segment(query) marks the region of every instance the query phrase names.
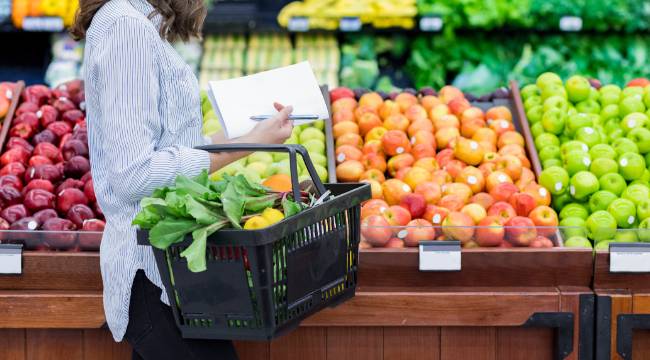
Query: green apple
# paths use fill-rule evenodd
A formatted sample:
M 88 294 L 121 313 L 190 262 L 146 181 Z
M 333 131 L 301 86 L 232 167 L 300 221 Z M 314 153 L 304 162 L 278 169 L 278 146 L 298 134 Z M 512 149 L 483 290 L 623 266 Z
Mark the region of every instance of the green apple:
M 621 98 L 620 93 L 613 92 L 609 92 L 605 93 L 601 92 L 600 102 L 602 106 L 606 106 L 614 104 L 617 105 L 620 103 Z
M 313 153 L 317 153 L 324 154 L 325 152 L 325 143 L 322 141 L 318 139 L 310 139 L 303 143 L 302 144 L 308 152 Z
M 535 138 L 535 145 L 537 149 L 541 149 L 547 146 L 553 145 L 558 146 L 560 145 L 560 142 L 556 135 L 549 133 L 544 133 Z
M 565 207 L 565 206 L 573 201 L 573 199 L 570 194 L 567 191 L 563 193 L 558 195 L 554 195 L 552 198 L 552 204 L 553 208 L 557 211 L 559 211 Z
M 561 144 L 565 143 L 572 140 L 571 139 L 567 134 L 566 131 L 565 133 L 562 133 L 558 138 Z
M 547 72 L 540 74 L 536 80 L 536 85 L 539 90 L 546 88 L 549 85 L 554 84 L 558 85 L 562 85 L 562 80 L 557 74 L 550 72 Z
M 544 100 L 555 96 L 563 98 L 566 100 L 568 96 L 567 95 L 566 91 L 563 85 L 559 84 L 550 84 L 545 88 L 541 90 L 541 98 Z M 568 106 L 568 102 L 567 100 L 567 104 Z
M 531 128 L 531 131 L 533 138 L 536 138 L 540 135 L 544 133 L 545 131 L 542 124 L 541 125 L 541 121 L 539 121 L 534 123 L 533 123 L 530 128 Z
M 609 244 L 613 242 L 612 240 L 603 240 L 605 241 L 601 241 L 595 244 L 594 249 L 595 251 L 604 250 L 608 251 L 609 249 Z
M 287 140 L 285 140 L 284 144 L 300 144 L 299 138 L 298 135 L 296 135 L 292 134 Z M 314 140 L 316 140 L 315 138 Z
M 571 153 L 578 152 L 585 152 L 585 153 L 589 151 L 589 147 L 583 142 L 575 140 L 571 140 L 571 141 L 564 142 L 560 147 L 561 153 L 563 157 Z
M 326 168 L 325 167 L 318 164 L 315 164 L 314 167 L 318 175 L 318 176 L 322 182 L 328 182 L 328 172 Z
M 606 174 L 611 173 L 618 173 L 618 165 L 616 161 L 612 159 L 606 158 L 599 158 L 594 160 L 593 160 L 589 169 L 597 178 L 599 178 Z
M 592 87 L 590 89 L 590 93 L 588 99 L 593 100 L 598 102 L 599 101 L 601 96 L 598 90 Z
M 638 238 L 635 232 L 636 231 L 629 231 L 619 230 L 615 236 L 614 241 L 615 242 L 627 242 L 629 243 L 634 242 L 638 242 Z
M 587 146 L 591 147 L 603 141 L 599 132 L 598 132 L 592 127 L 585 127 L 579 128 L 576 132 L 575 139 L 587 144 Z
M 524 108 L 527 109 L 533 108 L 535 106 L 541 105 L 543 104 L 542 100 L 540 96 L 533 96 L 531 97 L 530 97 L 524 101 Z
M 239 174 L 243 175 L 249 183 L 261 183 L 261 177 L 256 171 L 249 169 L 245 168 L 239 172 Z
M 567 217 L 562 219 L 559 224 L 561 232 L 564 238 L 569 238 L 573 236 L 586 236 L 585 223 L 586 223 L 585 218 L 577 217 Z
M 638 179 L 633 181 L 628 184 L 628 187 L 632 185 L 639 185 L 650 189 L 650 184 L 648 181 L 640 179 Z M 641 176 L 644 178 L 645 178 L 645 172 L 644 170 L 644 175 Z
M 611 202 L 607 210 L 614 218 L 620 228 L 628 228 L 632 226 L 636 220 L 636 208 L 635 204 L 631 201 L 623 198 L 619 198 Z
M 642 100 L 642 99 L 635 96 L 631 97 L 627 97 L 622 99 L 619 104 L 619 109 L 621 116 L 625 116 L 632 113 L 642 113 L 646 111 L 645 105 Z
M 622 192 L 621 197 L 633 202 L 637 205 L 643 201 L 650 198 L 650 188 L 644 185 L 638 184 L 631 184 Z
M 276 163 L 289 158 L 289 155 L 286 153 L 274 153 L 272 154 L 273 158 L 273 162 L 275 162 Z
M 567 117 L 566 126 L 570 134 L 573 134 L 580 128 L 588 126 L 592 126 L 594 125 L 591 117 L 584 113 L 577 113 Z
M 649 153 L 645 155 L 646 164 L 650 165 L 650 153 Z
M 592 159 L 593 160 L 601 158 L 612 159 L 617 159 L 617 154 L 613 147 L 607 144 L 597 144 L 590 148 L 589 153 Z
M 302 131 L 302 127 L 300 126 L 294 126 L 292 129 L 291 135 L 297 138 L 298 138 Z
M 545 111 L 541 121 L 545 131 L 554 134 L 560 134 L 563 132 L 565 124 L 564 115 L 565 111 L 561 110 L 557 108 L 552 108 Z
M 645 220 L 641 221 L 640 225 L 639 223 L 639 228 L 637 232 L 638 237 L 640 241 L 645 242 L 650 242 L 650 218 L 646 218 Z
M 539 151 L 539 157 L 542 162 L 543 162 L 550 159 L 560 159 L 560 147 L 553 145 L 552 146 L 548 146 L 543 148 Z
M 301 144 L 303 144 L 308 141 L 313 139 L 317 139 L 323 141 L 324 143 L 325 139 L 325 135 L 323 131 L 313 127 L 309 127 L 301 131 L 299 135 L 299 140 Z
M 562 167 L 563 165 L 562 160 L 554 158 L 550 159 L 546 159 L 548 160 L 542 162 L 542 168 L 545 169 L 551 167 L 557 166 Z
M 644 88 L 639 86 L 628 86 L 630 87 L 625 87 L 622 91 L 621 95 L 623 98 L 632 97 L 642 97 L 644 93 Z
M 570 177 L 581 171 L 585 171 L 589 170 L 591 164 L 591 160 L 589 154 L 585 152 L 574 152 L 567 154 L 564 158 L 564 167 L 568 173 Z
M 609 191 L 604 190 L 600 190 L 595 193 L 590 197 L 589 202 L 589 208 L 592 213 L 601 210 L 606 210 L 611 203 L 618 198 L 616 195 Z
M 551 109 L 555 109 L 559 110 L 564 114 L 566 113 L 569 107 L 568 101 L 563 97 L 558 95 L 554 95 L 549 97 L 543 101 L 543 109 L 545 113 L 551 110 Z
M 252 163 L 247 164 L 246 169 L 250 171 L 258 174 L 260 178 L 264 178 L 268 176 L 267 174 L 271 163 L 269 162 L 266 163 L 262 162 L 252 162 Z
M 635 112 L 636 113 L 631 113 L 625 116 L 621 122 L 620 121 L 620 126 L 623 131 L 627 133 L 628 132 L 635 128 L 641 127 L 645 126 L 648 122 L 648 118 L 645 113 Z
M 570 193 L 575 199 L 582 200 L 588 197 L 592 194 L 599 190 L 599 182 L 596 176 L 591 173 L 587 171 L 579 171 L 571 178 L 570 183 Z
M 273 162 L 273 158 L 272 153 L 266 152 L 257 152 L 253 153 L 247 157 L 247 162 L 250 163 L 259 162 L 267 164 L 269 164 Z
M 576 110 L 580 113 L 596 114 L 600 114 L 601 110 L 600 104 L 596 101 L 591 99 L 587 99 L 576 104 Z
M 636 143 L 637 146 L 640 153 L 645 154 L 650 153 L 650 132 L 647 128 L 641 127 L 636 127 L 628 132 L 627 137 L 629 139 Z
M 270 168 L 269 172 L 269 176 L 270 175 L 280 174 L 291 175 L 290 166 L 290 160 L 288 159 L 284 159 L 279 162 L 273 163 Z
M 325 155 L 318 153 L 310 152 L 312 153 L 309 153 L 310 158 L 315 165 L 327 166 L 327 158 Z
M 559 214 L 560 219 L 563 220 L 569 218 L 579 218 L 585 220 L 588 218 L 590 212 L 586 206 L 582 204 L 578 203 L 568 203 L 562 208 Z
M 525 86 L 520 90 L 520 93 L 523 99 L 526 100 L 534 96 L 539 96 L 539 88 L 534 84 L 530 84 Z
M 612 146 L 619 156 L 626 153 L 638 153 L 639 151 L 638 146 L 632 140 L 625 138 L 620 138 L 612 142 Z
M 541 122 L 544 112 L 543 108 L 540 104 L 531 108 L 526 111 L 526 116 L 530 124 L 535 124 Z
M 650 199 L 648 198 L 647 198 L 637 202 L 637 218 L 642 221 L 646 219 L 650 218 Z
M 325 121 L 323 120 L 316 120 L 318 121 L 314 121 L 312 124 L 313 127 L 321 131 L 324 131 L 325 125 Z
M 588 236 L 596 242 L 599 242 L 605 240 L 611 240 L 616 236 L 617 223 L 614 217 L 609 212 L 602 210 L 592 213 L 587 219 L 586 224 Z
M 650 108 L 650 86 L 646 86 L 644 89 L 643 97 L 644 105 L 647 107 L 645 108 Z
M 592 248 L 592 244 L 586 237 L 580 236 L 574 236 L 564 241 L 564 246 L 570 248 L 587 248 L 591 249 Z
M 591 91 L 591 86 L 588 80 L 581 76 L 576 75 L 569 78 L 566 82 L 565 87 L 568 95 L 568 99 L 572 102 L 576 103 L 585 100 L 589 98 Z
M 600 118 L 604 121 L 614 118 L 618 118 L 619 116 L 619 109 L 618 104 L 610 104 L 605 106 L 601 109 Z
M 624 178 L 620 174 L 616 173 L 608 173 L 599 178 L 600 189 L 609 191 L 615 194 L 615 195 L 620 196 L 623 192 L 626 189 L 627 185 Z
M 605 131 L 608 133 L 615 130 L 621 130 L 620 127 L 620 119 L 617 117 L 613 118 L 611 118 L 605 121 L 604 126 Z
M 611 144 L 616 140 L 624 137 L 625 135 L 623 130 L 619 128 L 620 129 L 618 129 L 611 131 L 608 132 L 608 137 L 607 139 L 610 144 Z
M 601 93 L 601 97 L 604 93 L 615 93 L 618 95 L 620 95 L 622 90 L 618 85 L 612 84 L 607 84 L 609 85 L 605 85 L 600 88 L 599 91 Z
M 636 153 L 626 153 L 618 157 L 619 172 L 625 180 L 631 181 L 637 179 L 644 172 L 645 168 L 645 159 L 640 155 Z
M 547 168 L 542 171 L 539 177 L 539 183 L 553 194 L 553 195 L 560 194 L 566 191 L 569 183 L 569 176 L 566 170 L 559 166 L 552 166 Z

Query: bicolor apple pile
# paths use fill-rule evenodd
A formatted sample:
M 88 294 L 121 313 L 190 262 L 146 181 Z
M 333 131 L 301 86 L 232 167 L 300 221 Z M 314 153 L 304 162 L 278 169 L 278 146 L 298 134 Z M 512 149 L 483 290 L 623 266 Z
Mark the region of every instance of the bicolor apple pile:
M 339 88 L 332 91 L 333 133 L 336 145 L 337 179 L 342 182 L 365 182 L 371 185 L 373 199 L 363 204 L 361 211 L 363 246 L 386 247 L 417 246 L 420 241 L 438 239 L 459 240 L 465 247 L 490 246 L 552 246 L 553 232 L 537 231 L 536 226 L 558 226 L 557 214 L 548 206 L 551 202 L 550 193 L 537 184 L 524 148 L 524 137 L 515 130 L 510 109 L 498 105 L 485 111 L 472 105 L 460 90 L 446 85 L 437 93 L 419 93 L 403 92 L 386 99 L 374 92 L 367 92 L 358 97 L 349 89 Z
M 553 206 L 560 214 L 560 225 L 576 227 L 581 229 L 567 229 L 567 246 L 592 247 L 591 239 L 597 248 L 605 248 L 610 241 L 650 241 L 650 236 L 645 236 L 648 231 L 633 230 L 621 231 L 616 229 L 650 229 L 650 184 L 650 86 L 647 80 L 638 79 L 622 89 L 615 85 L 601 86 L 581 76 L 572 76 L 564 82 L 555 73 L 544 73 L 538 77 L 536 83 L 525 86 L 521 90 L 527 117 L 543 169 L 539 181 L 553 196 Z

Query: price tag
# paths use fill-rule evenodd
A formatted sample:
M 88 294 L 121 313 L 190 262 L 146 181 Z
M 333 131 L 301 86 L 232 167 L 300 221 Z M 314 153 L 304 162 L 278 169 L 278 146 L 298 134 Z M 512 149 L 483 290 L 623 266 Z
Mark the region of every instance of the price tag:
M 289 19 L 288 25 L 287 27 L 289 31 L 296 32 L 307 32 L 309 29 L 309 19 L 306 17 L 293 17 Z
M 454 241 L 422 241 L 419 245 L 419 271 L 461 271 L 461 246 L 460 242 Z
M 362 26 L 361 20 L 357 17 L 342 17 L 339 22 L 339 29 L 344 32 L 356 32 L 360 30 Z
M 22 244 L 0 244 L 0 274 L 22 274 Z
M 64 23 L 62 17 L 25 17 L 23 20 L 23 30 L 28 31 L 60 32 L 64 30 Z
M 442 18 L 437 16 L 425 16 L 420 18 L 419 25 L 421 31 L 426 32 L 437 32 L 441 30 L 444 24 Z
M 650 273 L 650 243 L 611 243 L 609 247 L 610 253 L 610 273 Z
M 559 27 L 561 31 L 570 32 L 577 32 L 581 30 L 583 25 L 583 21 L 580 17 L 572 16 L 564 16 L 560 19 L 559 23 Z

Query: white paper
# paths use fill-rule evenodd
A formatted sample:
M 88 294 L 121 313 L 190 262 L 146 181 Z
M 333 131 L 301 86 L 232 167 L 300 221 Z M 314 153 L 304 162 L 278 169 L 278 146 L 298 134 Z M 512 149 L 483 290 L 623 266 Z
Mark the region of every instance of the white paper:
M 329 116 L 326 104 L 317 80 L 309 63 L 305 61 L 300 63 L 234 79 L 209 82 L 208 95 L 224 130 L 226 137 L 230 139 L 242 136 L 249 132 L 259 122 L 250 119 L 251 116 L 260 115 L 272 115 L 277 113 L 273 105 L 274 102 L 293 106 L 293 115 L 316 115 L 321 119 L 327 119 Z M 294 121 L 295 126 L 312 121 Z

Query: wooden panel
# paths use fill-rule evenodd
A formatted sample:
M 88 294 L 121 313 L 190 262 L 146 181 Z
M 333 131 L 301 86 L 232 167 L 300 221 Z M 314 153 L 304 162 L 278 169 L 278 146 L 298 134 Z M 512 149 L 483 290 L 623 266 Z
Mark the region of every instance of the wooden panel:
M 65 328 L 70 329 L 99 328 L 105 323 L 102 301 L 102 293 L 97 291 L 76 292 L 51 291 L 47 292 L 27 291 L 0 291 L 0 308 L 7 311 L 0 318 L 0 328 Z
M 440 360 L 440 328 L 436 327 L 384 327 L 384 344 L 383 348 L 385 360 L 395 359 L 406 360 Z
M 440 347 L 441 349 L 440 360 L 447 360 L 470 359 L 473 360 L 496 360 L 496 329 L 493 327 L 446 327 L 441 329 Z
M 560 311 L 565 312 L 572 312 L 574 315 L 574 321 L 573 352 L 565 359 L 578 360 L 578 352 L 581 333 L 580 332 L 580 294 L 592 293 L 589 288 L 566 288 L 560 288 L 561 293 L 560 300 Z
M 0 131 L 0 145 L 2 149 L 6 139 L 16 110 L 20 99 L 20 95 L 26 84 L 22 81 L 18 81 L 15 85 L 12 91 L 13 91 L 11 103 L 7 113 L 3 121 L 1 130 Z
M 362 360 L 381 360 L 384 358 L 383 353 L 383 329 L 375 327 L 343 327 L 339 328 L 327 328 L 327 360 L 341 360 L 345 359 Z
M 24 360 L 26 355 L 25 352 L 25 330 L 21 329 L 0 329 L 0 359 Z
M 650 291 L 650 273 L 642 274 L 615 274 L 609 272 L 609 252 L 603 251 L 598 251 L 595 256 L 594 283 L 594 289 L 598 290 L 605 289 L 625 289 L 635 291 Z
M 611 339 L 611 359 L 622 360 L 616 351 L 617 328 L 618 316 L 620 314 L 627 314 L 632 313 L 632 295 L 616 294 L 611 294 Z
M 32 329 L 26 331 L 26 342 L 27 360 L 55 360 L 59 359 L 74 360 L 83 360 L 83 335 L 81 330 L 61 330 L 39 329 Z
M 272 342 L 270 349 L 270 359 L 275 360 L 299 360 L 303 359 L 318 360 L 325 360 L 327 357 L 327 332 L 326 328 L 315 327 L 311 328 L 300 328 L 293 332 Z
M 632 353 L 634 359 L 646 359 L 650 354 L 650 330 L 635 330 L 633 334 L 633 340 Z
M 265 360 L 270 358 L 269 346 L 269 342 L 255 342 L 239 341 L 234 343 L 239 359 L 240 360 Z
M 650 294 L 633 294 L 633 314 L 650 314 Z
M 553 359 L 554 339 L 554 330 L 546 328 L 501 327 L 497 329 L 497 344 L 496 349 L 497 359 L 503 360 L 510 359 L 542 360 Z
M 519 84 L 514 80 L 510 82 L 510 86 L 513 106 L 513 120 L 515 124 L 520 124 L 517 128 L 522 134 L 524 136 L 527 153 L 531 163 L 532 169 L 538 178 L 542 170 L 542 168 L 540 160 L 535 147 L 533 138 L 522 101 L 519 90 Z
M 27 251 L 23 255 L 23 274 L 19 276 L 0 276 L 0 289 L 7 290 L 17 290 L 21 289 L 42 290 L 102 290 L 102 282 L 99 264 L 99 253 L 93 253 L 38 252 Z
M 534 312 L 555 311 L 559 308 L 559 293 L 552 288 L 545 291 L 499 292 L 458 292 L 452 293 L 424 292 L 420 293 L 410 292 L 358 292 L 355 298 L 335 308 L 327 308 L 303 322 L 303 326 L 348 326 L 352 324 L 359 326 L 496 326 L 522 325 Z
M 432 290 L 445 286 L 518 287 L 516 286 L 540 287 L 566 285 L 590 287 L 593 273 L 593 254 L 587 249 L 568 249 L 563 248 L 543 249 L 526 248 L 518 249 L 463 249 L 462 254 L 462 270 L 458 272 L 419 272 L 418 267 L 418 249 L 365 249 L 360 252 L 359 283 L 360 288 L 375 287 L 427 288 Z
M 132 353 L 132 349 L 129 344 L 125 341 L 118 343 L 115 342 L 111 334 L 108 330 L 101 329 L 83 330 L 83 342 L 84 360 L 124 360 L 131 359 Z

